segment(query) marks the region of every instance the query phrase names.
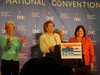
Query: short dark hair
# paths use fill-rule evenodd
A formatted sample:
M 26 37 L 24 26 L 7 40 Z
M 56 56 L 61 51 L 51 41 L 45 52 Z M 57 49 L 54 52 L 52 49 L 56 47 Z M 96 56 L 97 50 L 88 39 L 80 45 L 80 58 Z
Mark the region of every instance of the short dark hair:
M 74 32 L 75 37 L 77 37 L 77 30 L 78 32 L 81 27 L 82 29 L 84 34 L 83 37 L 87 36 L 86 35 L 85 27 L 82 25 L 78 25 L 75 30 L 75 34 Z
M 56 25 L 51 21 L 46 21 L 43 26 L 44 31 L 46 34 L 47 30 L 46 32 L 46 27 L 48 27 L 48 24 L 51 23 L 52 23 L 54 27 Z

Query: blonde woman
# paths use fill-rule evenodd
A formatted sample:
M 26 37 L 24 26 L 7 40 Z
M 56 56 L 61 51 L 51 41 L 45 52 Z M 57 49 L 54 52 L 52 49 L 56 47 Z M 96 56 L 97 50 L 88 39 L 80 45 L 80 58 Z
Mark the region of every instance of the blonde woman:
M 25 40 L 27 35 L 26 34 L 23 36 L 22 36 L 19 38 L 13 35 L 15 28 L 14 22 L 12 21 L 7 21 L 5 24 L 5 30 L 7 34 L 1 36 L 0 39 L 0 43 L 2 50 L 2 56 L 1 60 L 2 58 L 1 69 L 1 74 L 4 75 L 19 75 L 19 61 L 18 52 L 21 51 L 22 47 L 22 44 L 24 40 Z

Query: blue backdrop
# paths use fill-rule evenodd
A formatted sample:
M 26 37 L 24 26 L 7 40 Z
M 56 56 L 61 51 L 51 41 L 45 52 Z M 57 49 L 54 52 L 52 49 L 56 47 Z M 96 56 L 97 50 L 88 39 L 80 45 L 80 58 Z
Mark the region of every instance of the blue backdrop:
M 81 25 L 80 24 L 85 26 L 87 34 L 87 36 L 91 37 L 92 40 L 94 45 L 95 55 L 95 71 L 94 69 L 95 75 L 100 75 L 100 64 L 99 66 L 100 59 L 99 61 L 100 55 L 99 57 L 100 49 L 100 29 L 100 16 L 99 18 L 100 10 L 100 1 L 98 0 L 0 0 L 0 36 L 5 33 L 4 26 L 5 22 L 9 20 L 13 20 L 15 23 L 16 28 L 15 31 L 15 35 L 19 36 L 25 34 L 27 34 L 28 35 L 26 40 L 24 42 L 23 46 L 23 50 L 19 53 L 20 61 L 20 69 L 24 64 L 24 63 L 30 59 L 31 57 L 31 47 L 37 44 L 37 42 L 35 41 L 39 40 L 35 38 L 35 35 L 38 33 L 43 33 L 43 27 L 42 27 L 44 22 L 48 20 L 52 20 L 55 24 L 55 29 L 62 29 L 64 32 L 64 40 L 68 40 L 68 38 L 74 36 L 74 30 L 77 25 Z M 0 51 L 1 52 L 1 49 Z M 0 54 L 1 56 L 1 53 Z

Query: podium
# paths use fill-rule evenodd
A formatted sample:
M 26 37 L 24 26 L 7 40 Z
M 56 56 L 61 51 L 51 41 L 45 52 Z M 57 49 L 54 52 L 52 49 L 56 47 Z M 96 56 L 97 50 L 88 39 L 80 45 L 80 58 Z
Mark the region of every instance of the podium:
M 78 60 L 81 59 L 82 59 L 82 44 L 80 43 L 61 43 L 61 60 L 63 65 L 67 65 L 71 67 L 72 69 L 73 75 L 75 75 L 77 71 Z

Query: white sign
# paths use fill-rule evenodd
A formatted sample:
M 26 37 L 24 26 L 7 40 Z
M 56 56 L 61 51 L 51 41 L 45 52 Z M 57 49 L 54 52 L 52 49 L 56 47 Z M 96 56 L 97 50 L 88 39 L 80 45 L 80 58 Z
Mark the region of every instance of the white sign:
M 81 43 L 61 43 L 61 59 L 82 59 L 82 47 Z

